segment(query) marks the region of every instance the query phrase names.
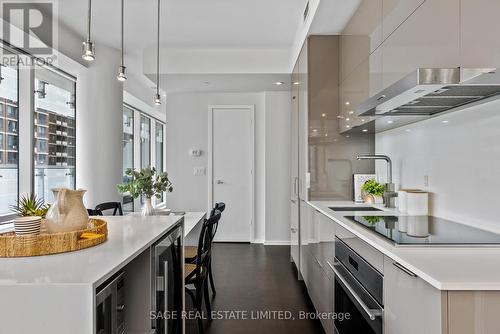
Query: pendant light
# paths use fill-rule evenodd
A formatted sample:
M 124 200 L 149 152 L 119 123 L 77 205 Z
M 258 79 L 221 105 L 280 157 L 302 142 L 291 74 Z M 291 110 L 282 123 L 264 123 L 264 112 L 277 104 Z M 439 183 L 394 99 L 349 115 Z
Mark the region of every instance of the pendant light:
M 157 105 L 161 105 L 161 97 L 159 93 L 159 86 L 160 74 L 159 70 L 160 70 L 159 66 L 160 60 L 159 54 L 160 40 L 160 0 L 158 0 L 157 3 L 157 9 L 158 13 L 157 18 L 157 55 L 156 82 L 156 92 L 154 96 L 154 103 Z
M 126 68 L 124 65 L 124 0 L 121 0 L 121 61 L 117 77 L 117 80 L 122 82 L 127 80 L 127 78 L 125 74 L 125 70 Z
M 91 0 L 89 0 L 88 3 L 87 25 L 87 37 L 86 41 L 83 42 L 82 51 L 82 58 L 87 61 L 93 61 L 95 58 L 95 46 L 93 42 L 92 42 L 90 38 L 91 28 Z

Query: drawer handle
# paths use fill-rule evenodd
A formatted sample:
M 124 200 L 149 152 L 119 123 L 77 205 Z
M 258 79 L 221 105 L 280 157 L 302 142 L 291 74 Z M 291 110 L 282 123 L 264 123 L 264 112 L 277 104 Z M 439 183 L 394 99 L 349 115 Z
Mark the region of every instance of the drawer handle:
M 350 256 L 348 256 L 348 260 L 350 265 L 356 270 L 358 271 L 359 266 L 357 262 Z
M 342 276 L 336 268 L 329 263 L 328 263 L 330 267 L 333 271 L 336 276 L 343 284 L 344 285 L 355 300 L 357 302 L 372 321 L 376 319 L 376 317 L 380 317 L 383 315 L 383 311 L 380 309 L 372 309 L 367 306 L 362 299 L 356 292 Z
M 417 275 L 406 268 L 404 267 L 400 264 L 396 262 L 393 262 L 393 264 L 394 266 L 402 271 L 408 275 L 415 278 L 418 277 Z

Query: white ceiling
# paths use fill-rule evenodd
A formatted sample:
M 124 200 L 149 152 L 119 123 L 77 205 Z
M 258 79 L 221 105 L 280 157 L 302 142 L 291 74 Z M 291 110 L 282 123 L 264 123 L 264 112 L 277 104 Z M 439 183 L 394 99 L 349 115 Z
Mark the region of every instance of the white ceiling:
M 162 49 L 235 49 L 262 50 L 266 49 L 291 50 L 297 37 L 297 33 L 302 27 L 302 15 L 307 0 L 161 0 L 161 39 Z M 128 71 L 144 78 L 145 63 L 151 61 L 143 56 L 143 51 L 149 54 L 156 42 L 156 0 L 125 0 L 125 52 Z M 237 91 L 248 90 L 285 89 L 274 85 L 274 81 L 281 81 L 285 74 L 266 75 L 260 72 L 256 73 L 222 74 L 216 71 L 212 74 L 185 74 L 179 73 L 167 76 L 167 91 Z M 97 53 L 101 43 L 114 48 L 119 48 L 120 36 L 120 0 L 92 0 L 93 12 L 92 38 L 96 43 Z M 360 0 L 320 0 L 321 22 L 312 24 L 317 33 L 339 33 L 358 5 Z M 59 23 L 62 27 L 83 38 L 85 34 L 87 1 L 79 0 L 58 0 Z M 205 85 L 206 80 L 211 84 Z
M 251 74 L 171 74 L 167 75 L 163 74 L 161 77 L 161 85 L 169 93 L 196 92 L 250 92 L 273 91 L 290 91 L 291 74 L 263 74 L 253 73 Z M 148 75 L 151 80 L 155 80 L 154 76 Z M 284 83 L 277 86 L 277 82 Z
M 161 43 L 168 46 L 201 48 L 208 47 L 232 47 L 236 48 L 271 47 L 275 48 L 291 46 L 305 5 L 305 0 L 161 0 Z M 125 0 L 125 40 L 128 51 L 139 48 L 143 49 L 156 44 L 156 0 Z M 93 0 L 92 4 L 93 10 L 93 38 L 99 43 L 118 48 L 120 32 L 120 0 Z M 81 36 L 85 35 L 87 1 L 77 0 L 58 0 L 59 22 Z

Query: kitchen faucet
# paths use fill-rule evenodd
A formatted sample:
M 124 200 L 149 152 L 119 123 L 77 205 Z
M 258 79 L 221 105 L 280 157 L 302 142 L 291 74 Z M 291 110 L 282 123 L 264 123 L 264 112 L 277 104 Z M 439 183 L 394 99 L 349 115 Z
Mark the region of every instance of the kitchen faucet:
M 387 163 L 387 180 L 386 187 L 385 191 L 383 195 L 385 206 L 389 208 L 395 208 L 395 198 L 398 196 L 395 190 L 395 186 L 392 180 L 392 162 L 390 158 L 385 155 L 369 154 L 361 154 L 356 156 L 357 160 L 368 160 L 366 159 L 375 160 L 385 160 Z

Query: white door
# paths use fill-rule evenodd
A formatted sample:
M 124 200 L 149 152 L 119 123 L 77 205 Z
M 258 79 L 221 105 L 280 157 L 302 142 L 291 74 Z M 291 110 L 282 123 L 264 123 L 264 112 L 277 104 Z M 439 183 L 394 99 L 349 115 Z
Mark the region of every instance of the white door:
M 210 206 L 217 202 L 226 202 L 226 208 L 222 215 L 216 235 L 215 241 L 243 242 L 250 242 L 252 237 L 253 205 L 253 157 L 254 153 L 253 118 L 254 110 L 253 106 L 211 106 L 209 110 L 211 121 L 211 131 L 212 145 L 211 164 L 212 168 L 210 178 L 211 197 Z

